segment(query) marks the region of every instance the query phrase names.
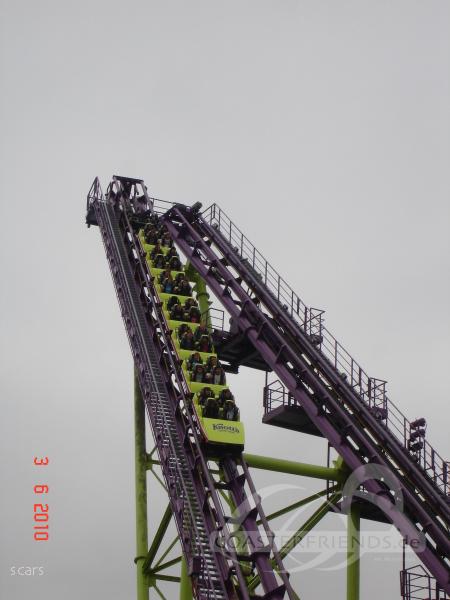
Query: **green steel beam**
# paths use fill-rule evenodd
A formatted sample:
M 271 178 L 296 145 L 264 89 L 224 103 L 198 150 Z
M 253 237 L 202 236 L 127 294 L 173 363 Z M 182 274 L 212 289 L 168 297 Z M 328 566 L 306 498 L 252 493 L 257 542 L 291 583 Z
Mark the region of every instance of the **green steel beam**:
M 177 557 L 159 565 L 156 568 L 156 566 L 152 569 L 152 573 L 157 573 L 174 565 L 182 561 L 184 557 L 180 556 Z
M 347 549 L 347 600 L 359 600 L 360 596 L 360 510 L 359 506 L 353 503 L 350 508 L 347 518 L 347 534 L 348 538 Z
M 178 541 L 178 537 L 179 536 L 175 537 L 171 543 L 165 551 L 159 558 L 154 566 L 154 569 L 157 569 L 158 566 L 162 564 L 162 562 L 170 552 L 176 544 Z
M 270 514 L 271 515 L 266 516 L 266 520 L 269 521 L 284 515 L 285 514 L 303 506 L 319 498 L 324 496 L 328 493 L 336 492 L 339 488 L 338 486 L 334 486 L 328 489 L 325 489 L 301 500 L 294 503 L 282 509 Z M 261 520 L 256 523 L 261 525 Z
M 152 563 L 157 553 L 166 532 L 172 516 L 171 508 L 169 503 L 166 509 L 156 533 L 153 539 L 150 549 L 146 552 L 146 556 L 141 569 L 145 572 L 150 572 Z
M 150 467 L 148 470 L 155 478 L 164 490 L 167 492 L 167 489 L 164 483 L 154 470 L 154 469 Z
M 309 518 L 283 546 L 280 550 L 280 556 L 283 560 L 305 537 L 329 511 L 330 507 L 336 503 L 341 498 L 341 492 L 339 491 L 332 494 Z
M 160 574 L 158 573 L 159 574 L 155 574 L 154 576 L 156 580 L 165 581 L 176 583 L 180 583 L 181 579 L 181 578 L 176 576 L 172 576 Z
M 135 371 L 134 380 L 134 405 L 135 427 L 135 491 L 136 513 L 136 555 L 135 562 L 137 569 L 137 600 L 148 600 L 149 596 L 148 580 L 143 569 L 143 564 L 146 557 L 148 546 L 147 498 L 147 483 L 146 479 L 147 465 L 145 423 L 145 408 L 137 376 Z
M 153 455 L 154 455 L 157 450 L 157 446 L 155 445 L 150 453 L 147 455 L 149 459 L 151 459 Z
M 164 596 L 164 595 L 156 584 L 156 583 L 152 586 L 158 594 L 161 599 L 162 600 L 167 600 L 166 596 Z
M 313 528 L 329 511 L 330 506 L 339 500 L 341 496 L 341 492 L 339 491 L 331 495 L 330 499 L 326 500 L 291 537 L 282 547 L 279 551 L 279 555 L 282 560 L 294 549 Z M 259 575 L 257 575 L 251 579 L 248 586 L 250 590 L 254 590 L 260 583 L 260 579 Z M 276 562 L 273 558 L 271 562 L 273 567 L 276 567 Z
M 345 480 L 345 471 L 338 468 L 334 468 L 314 465 L 292 461 L 244 453 L 243 457 L 249 466 L 256 469 L 263 469 L 271 471 L 304 476 L 312 478 L 342 482 Z
M 181 562 L 181 566 L 180 597 L 179 595 L 180 600 L 193 600 L 192 587 L 191 581 L 188 575 L 186 561 L 183 556 Z

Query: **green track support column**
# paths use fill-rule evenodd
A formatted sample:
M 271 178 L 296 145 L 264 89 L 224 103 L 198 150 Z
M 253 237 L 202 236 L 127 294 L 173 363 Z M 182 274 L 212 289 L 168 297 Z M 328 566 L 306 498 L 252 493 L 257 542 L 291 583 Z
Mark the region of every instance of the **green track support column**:
M 147 482 L 146 478 L 147 462 L 146 445 L 145 422 L 145 409 L 143 400 L 137 377 L 135 372 L 134 381 L 135 435 L 135 488 L 136 510 L 136 556 L 135 561 L 137 569 L 137 600 L 149 600 L 149 590 L 147 578 L 143 571 L 142 567 L 147 555 L 148 549 L 147 495 Z
M 358 505 L 352 503 L 347 518 L 347 532 L 348 537 L 347 550 L 347 600 L 359 600 L 360 596 L 360 510 Z
M 179 595 L 180 600 L 193 600 L 191 580 L 188 574 L 186 562 L 184 556 L 181 561 L 181 570 L 180 593 L 180 597 Z
M 195 291 L 196 293 L 200 311 L 204 318 L 206 317 L 206 324 L 209 330 L 211 328 L 211 318 L 209 313 L 210 303 L 209 299 L 209 295 L 205 281 L 203 279 L 194 268 L 191 263 L 187 264 L 186 272 L 191 281 L 195 282 Z

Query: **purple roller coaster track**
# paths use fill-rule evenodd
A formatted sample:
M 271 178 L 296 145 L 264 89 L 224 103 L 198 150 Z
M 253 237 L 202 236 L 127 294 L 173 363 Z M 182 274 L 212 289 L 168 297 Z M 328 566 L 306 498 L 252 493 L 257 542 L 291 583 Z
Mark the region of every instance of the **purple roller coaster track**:
M 198 278 L 198 289 L 210 289 L 230 318 L 230 330 L 223 329 L 223 316 L 211 327 L 216 351 L 226 370 L 236 373 L 242 364 L 267 371 L 264 394 L 264 422 L 325 438 L 342 459 L 349 478 L 343 485 L 335 510 L 349 511 L 355 491 L 361 500 L 361 516 L 368 515 L 375 505 L 376 518 L 393 524 L 424 565 L 401 573 L 402 598 L 445 599 L 450 592 L 449 567 L 449 465 L 426 440 L 426 419 L 408 420 L 386 395 L 386 381 L 371 377 L 323 324 L 323 310 L 309 308 L 215 203 L 202 212 L 199 203 L 191 207 L 150 198 L 142 180 L 114 176 L 105 198 L 96 179 L 88 195 L 87 222 L 100 228 L 134 360 L 139 388 L 146 408 L 189 579 L 181 598 L 216 599 L 298 599 L 283 564 L 284 548 L 278 549 L 248 468 L 250 457 L 225 455 L 219 460 L 220 481 L 214 476 L 193 411 L 190 392 L 155 285 L 138 232 L 151 218 L 158 217 Z M 245 548 L 235 548 L 236 526 L 245 534 Z M 223 506 L 221 494 L 226 489 L 233 512 Z M 348 600 L 358 600 L 357 591 L 348 594 Z M 267 374 L 272 372 L 277 380 L 269 383 Z M 149 566 L 141 556 L 137 565 Z M 206 308 L 210 325 L 212 312 Z

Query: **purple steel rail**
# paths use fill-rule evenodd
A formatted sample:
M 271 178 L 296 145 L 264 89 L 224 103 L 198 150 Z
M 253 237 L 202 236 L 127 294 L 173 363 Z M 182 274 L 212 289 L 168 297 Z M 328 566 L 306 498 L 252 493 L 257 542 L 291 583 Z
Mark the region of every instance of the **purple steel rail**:
M 422 561 L 445 589 L 449 589 L 449 575 L 446 560 L 441 555 L 448 556 L 450 547 L 448 536 L 441 520 L 430 513 L 430 506 L 407 484 L 403 473 L 415 475 L 419 469 L 401 447 L 401 455 L 396 457 L 402 468 L 402 474 L 386 452 L 398 449 L 397 442 L 377 420 L 357 394 L 348 394 L 349 387 L 329 362 L 296 325 L 288 309 L 279 305 L 279 299 L 268 288 L 249 260 L 243 261 L 239 254 L 216 228 L 212 227 L 198 212 L 176 204 L 162 218 L 180 249 L 186 255 L 231 316 L 304 410 L 310 419 L 339 453 L 352 471 L 370 462 L 386 467 L 401 479 L 404 497 L 408 512 L 420 526 L 422 537 L 410 519 L 394 507 L 391 497 L 386 495 L 386 486 L 373 479 L 364 483 L 365 489 L 378 496 L 378 505 L 410 544 L 421 539 L 424 543 L 414 548 Z M 256 297 L 252 300 L 241 284 L 244 280 Z M 440 509 L 448 510 L 445 502 L 437 502 Z M 270 315 L 263 312 L 261 303 Z M 393 450 L 392 439 L 396 445 Z
M 153 200 L 147 197 L 145 186 L 141 195 L 135 193 L 136 186 L 124 189 L 121 178 L 115 178 L 110 186 L 105 200 L 96 179 L 88 195 L 88 224 L 99 224 L 134 359 L 142 392 L 156 444 L 181 544 L 195 582 L 194 591 L 199 600 L 237 598 L 231 576 L 235 574 L 239 588 L 239 599 L 251 600 L 239 562 L 244 559 L 254 563 L 260 576 L 265 600 L 283 600 L 286 591 L 290 599 L 295 597 L 273 541 L 265 526 L 264 531 L 271 541 L 268 546 L 261 547 L 261 531 L 256 521 L 265 517 L 259 504 L 250 514 L 244 513 L 248 500 L 245 493 L 238 498 L 235 486 L 243 486 L 244 482 L 254 490 L 247 468 L 240 477 L 229 477 L 229 490 L 241 502 L 238 513 L 243 511 L 251 554 L 246 557 L 236 555 L 233 544 L 233 535 L 228 526 L 233 517 L 226 515 L 201 447 L 201 443 L 189 400 L 191 394 L 182 372 L 161 308 L 139 239 L 134 232 L 129 219 L 138 218 L 153 208 Z M 277 581 L 270 560 L 275 561 L 280 570 L 281 586 Z M 231 458 L 224 461 L 229 471 L 235 463 Z M 226 553 L 219 552 L 217 548 L 226 548 Z M 214 551 L 210 545 L 214 540 Z
M 366 377 L 367 389 L 365 395 L 360 394 L 346 377 L 319 348 L 323 343 L 325 328 L 321 325 L 322 312 L 315 309 L 304 310 L 303 313 L 308 316 L 301 327 L 284 304 L 281 309 L 280 301 L 262 280 L 262 275 L 255 270 L 248 260 L 242 260 L 217 228 L 205 223 L 207 233 L 239 275 L 263 301 L 264 305 L 297 343 L 300 351 L 308 355 L 310 363 L 314 365 L 319 375 L 353 406 L 353 410 L 364 415 L 365 425 L 390 452 L 394 461 L 412 481 L 417 492 L 425 496 L 428 503 L 437 512 L 448 533 L 449 511 L 448 465 L 424 439 L 425 430 L 403 418 L 404 437 L 399 441 L 396 429 L 392 430 L 387 425 L 389 414 L 394 413 L 395 406 L 387 399 L 385 391 L 385 381 L 365 376 L 359 366 L 361 380 Z M 415 440 L 422 448 L 412 454 L 411 433 L 422 435 Z M 430 455 L 430 462 L 426 470 L 422 468 L 421 457 L 425 460 Z M 265 273 L 269 273 L 271 268 L 266 261 Z M 233 227 L 229 224 L 226 231 L 233 231 Z M 429 477 L 429 471 L 432 467 L 434 476 Z M 366 411 L 361 411 L 361 405 L 368 407 Z M 256 256 L 256 250 L 253 246 L 252 256 Z M 333 347 L 340 348 L 335 339 Z M 446 553 L 449 554 L 449 546 L 445 545 Z M 221 224 L 225 213 L 221 212 Z M 316 329 L 318 318 L 320 330 Z M 245 246 L 242 240 L 241 247 Z M 311 329 L 313 321 L 315 326 Z
M 228 245 L 259 280 L 301 331 L 311 336 L 316 336 L 316 346 L 327 360 L 340 374 L 365 405 L 378 414 L 385 427 L 391 432 L 406 450 L 410 450 L 410 439 L 411 423 L 407 418 L 387 396 L 385 388 L 386 382 L 369 376 L 361 366 L 323 324 L 323 311 L 308 307 L 248 239 L 220 208 L 217 204 L 213 204 L 202 213 L 202 219 L 222 235 Z M 444 496 L 450 495 L 449 465 L 427 441 L 423 440 L 423 447 L 419 455 L 414 457 L 419 465 L 436 487 L 438 487 Z
M 436 580 L 429 575 L 420 564 L 400 572 L 400 583 L 401 595 L 403 600 L 447 600 L 449 597 L 441 587 L 437 584 Z
M 283 309 L 283 321 L 287 312 L 291 319 L 287 321 L 291 326 L 294 322 L 296 327 L 292 333 L 307 334 L 310 340 L 314 342 L 314 358 L 318 349 L 327 360 L 326 367 L 333 365 L 338 374 L 367 407 L 376 419 L 412 454 L 415 465 L 419 466 L 427 477 L 426 484 L 429 492 L 443 509 L 445 517 L 448 521 L 448 496 L 450 491 L 448 479 L 448 464 L 421 436 L 420 440 L 422 447 L 419 452 L 411 450 L 411 433 L 418 430 L 396 407 L 386 396 L 386 381 L 369 377 L 349 354 L 326 329 L 322 323 L 322 311 L 312 308 L 307 308 L 304 304 L 278 275 L 276 294 L 274 287 L 270 282 L 275 271 L 220 209 L 217 205 L 212 205 L 201 217 L 207 216 L 207 222 L 224 237 L 228 246 L 238 253 L 242 260 L 237 263 L 242 264 L 250 273 L 250 279 L 255 276 L 277 302 Z M 288 288 L 291 301 L 290 307 L 282 302 L 287 297 L 283 295 L 283 288 Z M 233 246 L 227 236 L 233 241 L 239 236 L 241 247 Z M 441 494 L 436 495 L 427 484 L 433 484 Z M 259 269 L 258 264 L 264 260 L 264 269 Z M 332 353 L 327 352 L 327 347 L 332 349 Z M 252 258 L 252 264 L 248 258 L 249 254 Z M 345 369 L 346 363 L 351 369 Z M 252 251 L 246 251 L 250 246 Z M 324 343 L 329 340 L 328 346 Z

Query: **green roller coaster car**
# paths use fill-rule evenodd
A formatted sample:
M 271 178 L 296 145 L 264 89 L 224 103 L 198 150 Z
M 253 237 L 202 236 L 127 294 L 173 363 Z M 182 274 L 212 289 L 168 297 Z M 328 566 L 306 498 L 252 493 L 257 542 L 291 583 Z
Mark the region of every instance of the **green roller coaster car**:
M 175 335 L 173 335 L 174 342 L 178 355 L 183 361 L 183 371 L 190 390 L 194 395 L 193 405 L 195 410 L 196 418 L 209 454 L 217 455 L 226 454 L 237 454 L 243 451 L 245 442 L 245 433 L 244 424 L 240 421 L 233 421 L 216 418 L 203 417 L 203 407 L 199 405 L 197 397 L 202 388 L 209 387 L 217 397 L 223 389 L 227 389 L 228 385 L 219 385 L 199 383 L 191 381 L 188 372 L 185 367 L 185 362 L 193 352 L 180 349 Z M 210 356 L 215 356 L 214 353 L 199 353 L 205 362 Z
M 176 331 L 183 322 L 171 320 L 168 310 L 163 307 L 163 314 L 172 333 L 171 337 L 176 351 L 182 363 L 182 368 L 185 379 L 193 396 L 193 405 L 196 418 L 207 451 L 210 456 L 221 456 L 227 454 L 238 454 L 243 451 L 245 442 L 244 424 L 240 421 L 229 420 L 217 418 L 211 418 L 203 416 L 204 409 L 199 403 L 197 397 L 202 388 L 209 387 L 217 397 L 223 389 L 227 389 L 228 385 L 217 385 L 194 382 L 190 380 L 190 376 L 186 368 L 186 361 L 193 351 L 181 349 Z M 146 244 L 141 230 L 139 235 L 143 247 L 146 252 L 148 265 L 152 275 L 157 281 L 160 274 L 163 270 L 154 268 L 150 259 L 150 253 L 155 246 Z M 164 306 L 174 294 L 166 294 L 161 291 L 161 286 L 155 282 L 156 292 Z M 212 352 L 198 352 L 205 363 L 210 356 L 217 356 Z M 199 323 L 185 323 L 194 331 L 198 327 Z M 189 297 L 177 295 L 182 305 Z M 162 253 L 166 254 L 169 248 L 162 248 Z M 179 271 L 172 271 L 172 275 L 174 278 Z
M 207 418 L 202 416 L 202 408 L 195 399 L 194 406 L 200 428 L 205 441 L 211 453 L 239 453 L 244 449 L 245 437 L 244 424 L 240 421 L 232 421 L 220 419 Z

